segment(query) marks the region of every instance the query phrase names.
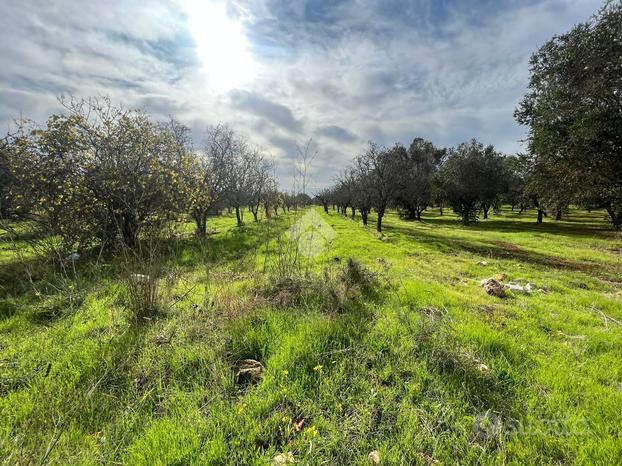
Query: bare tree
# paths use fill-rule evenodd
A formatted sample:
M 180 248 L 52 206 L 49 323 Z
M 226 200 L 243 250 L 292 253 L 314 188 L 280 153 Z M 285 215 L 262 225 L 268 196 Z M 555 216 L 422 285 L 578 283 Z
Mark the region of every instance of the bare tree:
M 382 221 L 389 204 L 394 197 L 397 187 L 395 180 L 399 171 L 397 162 L 401 159 L 405 158 L 405 148 L 398 144 L 389 149 L 384 148 L 370 142 L 367 151 L 358 158 L 358 165 L 361 175 L 367 180 L 366 183 L 370 190 L 372 206 L 377 211 L 377 231 L 382 232 Z
M 190 213 L 196 224 L 198 235 L 205 236 L 207 229 L 207 217 L 222 206 L 226 199 L 229 180 L 229 171 L 232 161 L 235 156 L 237 143 L 234 131 L 226 125 L 219 124 L 207 128 L 204 147 L 197 155 L 193 165 L 191 179 L 193 180 L 192 199 Z

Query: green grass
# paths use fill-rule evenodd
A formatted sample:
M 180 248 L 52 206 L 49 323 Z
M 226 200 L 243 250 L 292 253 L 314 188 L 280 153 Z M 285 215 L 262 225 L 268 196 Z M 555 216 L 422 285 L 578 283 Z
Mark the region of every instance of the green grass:
M 466 228 L 452 216 L 429 212 L 421 223 L 400 220 L 394 213 L 387 217 L 383 236 L 332 211 L 327 215 L 315 208 L 336 234 L 327 250 L 305 264 L 314 278 L 300 280 L 297 288 L 276 279 L 265 265 L 275 253 L 275 242 L 266 241 L 291 223 L 293 214 L 268 226 L 265 222 L 234 228 L 235 217 L 223 216 L 210 222 L 218 232 L 202 243 L 188 236 L 176 243 L 166 267 L 174 273 L 164 311 L 152 320 L 137 324 L 133 320 L 114 259 L 95 267 L 87 257 L 79 263 L 76 279 L 59 281 L 51 270 L 44 269 L 34 277 L 39 292 L 33 291 L 8 247 L 0 248 L 0 435 L 0 459 L 6 464 L 267 464 L 278 453 L 291 452 L 299 464 L 368 464 L 367 453 L 378 450 L 383 464 L 622 463 L 622 449 L 622 311 L 622 236 L 608 228 L 602 212 L 573 211 L 564 221 L 535 225 L 534 214 L 505 212 Z M 500 299 L 484 294 L 478 281 L 502 272 L 512 281 L 533 283 L 539 292 Z M 237 385 L 233 366 L 245 357 L 260 360 L 266 369 L 259 384 Z M 348 258 L 354 258 L 377 276 L 370 291 L 342 277 Z M 170 338 L 170 343 L 159 344 L 158 335 Z

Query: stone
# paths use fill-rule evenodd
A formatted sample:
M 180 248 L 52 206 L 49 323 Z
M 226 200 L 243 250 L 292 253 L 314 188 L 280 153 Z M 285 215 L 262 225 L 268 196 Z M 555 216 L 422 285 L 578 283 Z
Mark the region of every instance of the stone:
M 288 452 L 286 453 L 282 453 L 275 456 L 272 460 L 272 465 L 274 466 L 278 466 L 290 464 L 294 464 L 295 460 L 292 452 Z
M 517 283 L 511 282 L 502 286 L 504 289 L 512 291 L 518 293 L 528 294 L 533 292 L 535 288 L 531 283 L 528 283 L 524 286 Z
M 369 463 L 373 465 L 379 465 L 380 463 L 380 455 L 378 451 L 376 450 L 369 452 L 368 457 Z
M 236 375 L 238 382 L 242 383 L 255 382 L 261 379 L 263 375 L 264 369 L 263 365 L 258 361 L 251 359 L 246 359 L 239 361 L 236 365 Z
M 477 367 L 478 371 L 482 373 L 487 373 L 489 372 L 489 368 L 486 364 L 482 363 L 478 363 L 476 367 Z
M 502 298 L 506 296 L 503 286 L 496 280 L 493 277 L 484 281 L 482 286 L 485 292 L 490 295 Z

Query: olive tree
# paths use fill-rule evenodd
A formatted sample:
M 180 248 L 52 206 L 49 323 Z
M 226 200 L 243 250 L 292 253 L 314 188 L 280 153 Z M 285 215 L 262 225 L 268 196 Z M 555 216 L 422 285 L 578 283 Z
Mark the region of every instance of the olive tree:
M 492 145 L 485 147 L 474 139 L 451 149 L 439 172 L 439 178 L 444 192 L 450 205 L 459 216 L 464 224 L 470 224 L 478 219 L 478 210 L 482 207 L 485 214 L 495 198 L 502 193 L 504 175 L 503 158 L 495 152 Z
M 434 179 L 436 171 L 445 151 L 441 149 L 437 149 L 432 143 L 421 138 L 415 138 L 408 149 L 407 155 L 401 162 L 402 166 L 398 173 L 399 177 L 396 181 L 399 186 L 396 195 L 396 203 L 402 207 L 406 213 L 406 218 L 421 220 L 421 215 L 433 201 L 434 191 Z
M 528 141 L 536 176 L 541 178 L 542 193 L 553 191 L 553 197 L 562 190 L 577 202 L 606 209 L 614 227 L 620 229 L 622 225 L 622 79 L 622 2 L 607 2 L 600 12 L 589 21 L 575 26 L 568 33 L 553 37 L 531 57 L 529 90 L 515 112 L 516 120 L 529 127 Z

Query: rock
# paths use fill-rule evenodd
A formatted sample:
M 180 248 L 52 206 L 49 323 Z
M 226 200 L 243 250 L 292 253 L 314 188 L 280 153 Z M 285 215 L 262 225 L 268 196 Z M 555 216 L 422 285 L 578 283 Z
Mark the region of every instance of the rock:
M 478 370 L 478 371 L 482 373 L 487 373 L 489 372 L 489 368 L 486 364 L 480 363 L 476 366 Z
M 255 382 L 261 379 L 263 375 L 264 369 L 263 365 L 258 361 L 251 359 L 245 359 L 238 362 L 236 366 L 236 375 L 238 382 L 242 383 Z
M 477 265 L 482 266 L 487 266 L 488 264 L 488 262 L 486 261 L 481 261 L 477 263 Z
M 293 424 L 292 428 L 293 427 L 294 432 L 298 433 L 299 432 L 303 429 L 305 422 L 305 420 L 303 419 L 297 419 L 299 420 L 294 420 Z
M 503 286 L 499 282 L 493 278 L 489 278 L 483 282 L 483 288 L 486 293 L 490 295 L 502 298 L 506 296 Z
M 379 465 L 380 463 L 380 455 L 378 451 L 376 450 L 369 452 L 368 457 L 369 463 L 373 465 Z
M 291 451 L 286 453 L 282 453 L 275 456 L 272 460 L 272 465 L 277 466 L 291 464 L 293 464 L 295 461 L 294 457 Z
M 528 294 L 533 292 L 535 288 L 531 283 L 528 283 L 524 286 L 517 283 L 511 282 L 509 283 L 504 285 L 503 288 L 514 292 Z

